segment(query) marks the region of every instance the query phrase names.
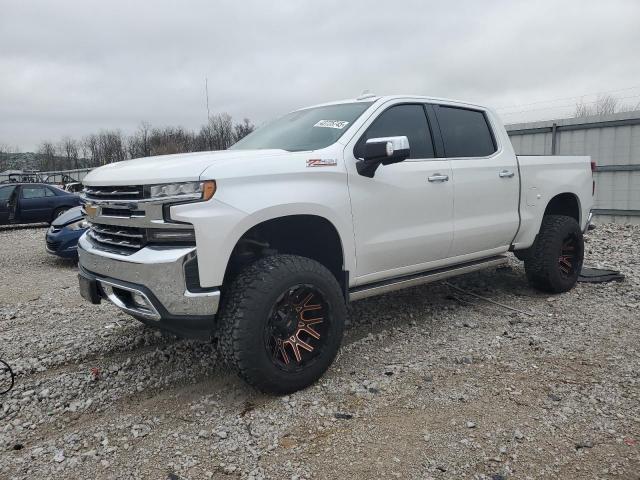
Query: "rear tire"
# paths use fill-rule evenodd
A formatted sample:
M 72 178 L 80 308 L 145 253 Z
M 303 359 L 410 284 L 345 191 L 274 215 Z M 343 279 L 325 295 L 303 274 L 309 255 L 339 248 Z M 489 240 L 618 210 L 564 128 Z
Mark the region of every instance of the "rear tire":
M 60 207 L 55 210 L 54 210 L 50 224 L 52 222 L 67 211 L 70 208 L 66 207 Z
M 334 275 L 321 264 L 308 258 L 292 255 L 275 255 L 263 258 L 246 267 L 233 280 L 223 299 L 217 327 L 218 347 L 225 362 L 247 382 L 261 391 L 276 394 L 287 394 L 304 388 L 312 384 L 324 374 L 334 360 L 342 340 L 346 313 L 346 308 L 342 291 Z
M 575 284 L 582 268 L 584 253 L 584 242 L 582 232 L 578 223 L 574 218 L 561 215 L 545 215 L 539 233 L 525 261 L 525 269 L 527 278 L 530 284 L 535 288 L 542 291 L 552 293 L 561 293 L 570 290 Z
M 530 254 L 530 249 L 526 249 L 522 250 L 517 250 L 513 251 L 514 256 L 519 260 L 524 262 L 525 261 L 526 261 Z

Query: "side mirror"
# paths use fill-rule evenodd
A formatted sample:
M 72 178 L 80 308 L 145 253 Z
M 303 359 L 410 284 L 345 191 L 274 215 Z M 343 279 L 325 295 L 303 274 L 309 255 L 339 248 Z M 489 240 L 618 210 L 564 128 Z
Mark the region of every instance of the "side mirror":
M 374 176 L 375 172 L 380 165 L 387 165 L 400 162 L 408 158 L 410 154 L 409 139 L 405 136 L 398 136 L 394 137 L 385 137 L 368 139 L 365 145 L 364 159 L 357 162 L 356 167 L 359 174 L 371 178 Z

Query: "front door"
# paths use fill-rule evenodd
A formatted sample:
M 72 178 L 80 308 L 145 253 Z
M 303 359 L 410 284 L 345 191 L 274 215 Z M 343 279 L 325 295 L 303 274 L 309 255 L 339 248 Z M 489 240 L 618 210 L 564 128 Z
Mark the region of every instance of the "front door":
M 16 186 L 14 185 L 6 185 L 4 186 L 0 186 L 0 224 L 5 224 L 10 223 L 10 209 L 13 196 Z
M 19 218 L 15 219 L 25 223 L 40 222 L 47 222 L 51 220 L 53 206 L 54 196 L 44 185 L 22 185 L 19 197 L 18 212 Z
M 363 132 L 355 136 L 345 149 L 345 162 L 349 171 L 349 189 L 351 200 L 357 259 L 356 284 L 363 284 L 386 278 L 408 274 L 424 269 L 428 264 L 447 257 L 452 240 L 453 226 L 452 216 L 453 202 L 453 190 L 449 160 L 435 158 L 431 131 L 423 104 L 403 104 L 381 106 L 382 113 L 363 126 Z M 372 179 L 358 174 L 355 167 L 356 159 L 362 157 L 363 146 L 367 139 L 392 136 L 408 136 L 411 156 L 403 162 L 379 167 Z

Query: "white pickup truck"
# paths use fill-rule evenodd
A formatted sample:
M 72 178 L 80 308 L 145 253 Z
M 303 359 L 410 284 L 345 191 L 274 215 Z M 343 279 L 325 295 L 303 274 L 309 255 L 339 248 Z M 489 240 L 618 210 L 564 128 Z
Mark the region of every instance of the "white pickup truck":
M 347 302 L 506 263 L 509 250 L 524 261 L 527 278 L 533 287 L 548 292 L 564 292 L 574 286 L 583 262 L 583 233 L 590 223 L 594 183 L 589 157 L 516 156 L 505 130 L 494 111 L 478 105 L 426 97 L 365 95 L 358 98 L 296 110 L 260 128 L 225 151 L 160 156 L 110 164 L 92 171 L 84 180 L 84 208 L 91 227 L 79 241 L 80 291 L 92 304 L 107 299 L 132 316 L 151 325 L 181 334 L 215 339 L 224 358 L 246 381 L 265 392 L 284 393 L 301 389 L 317 380 L 328 369 L 341 345 Z

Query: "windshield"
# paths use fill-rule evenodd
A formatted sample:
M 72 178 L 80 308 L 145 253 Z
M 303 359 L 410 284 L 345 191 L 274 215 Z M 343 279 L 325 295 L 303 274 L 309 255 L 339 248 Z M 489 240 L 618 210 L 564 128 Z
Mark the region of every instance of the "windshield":
M 288 114 L 258 129 L 229 148 L 242 150 L 257 149 L 281 149 L 289 151 L 304 151 L 324 148 L 336 142 L 356 119 L 373 103 L 371 102 L 350 103 L 330 105 L 296 111 Z

